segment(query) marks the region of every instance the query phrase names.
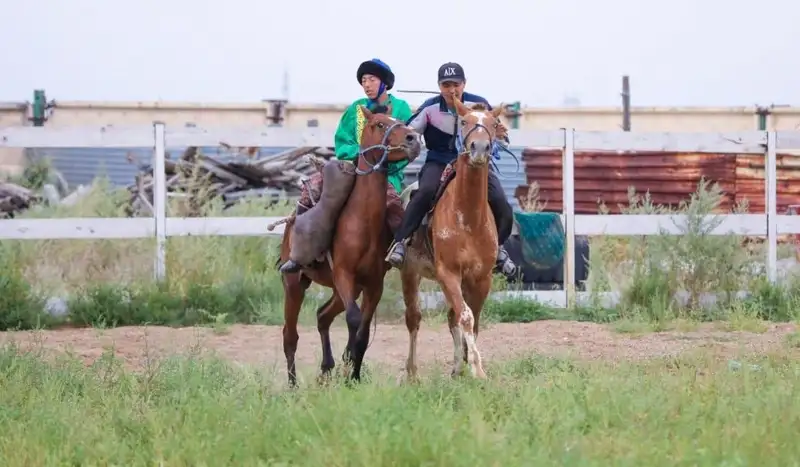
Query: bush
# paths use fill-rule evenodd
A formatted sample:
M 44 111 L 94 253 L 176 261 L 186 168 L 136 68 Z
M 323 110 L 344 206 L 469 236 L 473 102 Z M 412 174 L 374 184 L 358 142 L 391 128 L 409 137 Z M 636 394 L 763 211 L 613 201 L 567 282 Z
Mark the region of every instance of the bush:
M 621 318 L 661 322 L 674 318 L 684 318 L 696 320 L 725 319 L 740 301 L 736 296 L 737 292 L 747 290 L 755 292 L 746 303 L 772 303 L 783 310 L 760 315 L 767 319 L 789 319 L 786 302 L 795 302 L 794 296 L 800 298 L 799 289 L 790 284 L 778 286 L 770 285 L 764 279 L 764 248 L 749 249 L 743 247 L 743 237 L 736 235 L 709 235 L 720 224 L 721 218 L 706 220 L 705 216 L 720 212 L 720 206 L 724 196 L 718 185 L 702 180 L 692 197 L 675 208 L 653 205 L 648 195 L 640 196 L 631 188 L 629 192 L 629 206 L 621 210 L 626 214 L 685 214 L 688 220 L 680 235 L 663 234 L 637 237 L 597 237 L 593 239 L 589 288 L 594 291 L 618 290 L 621 294 L 621 301 L 618 311 Z M 732 213 L 746 213 L 747 203 L 734 206 Z M 709 306 L 706 299 L 713 294 L 721 294 L 722 298 Z

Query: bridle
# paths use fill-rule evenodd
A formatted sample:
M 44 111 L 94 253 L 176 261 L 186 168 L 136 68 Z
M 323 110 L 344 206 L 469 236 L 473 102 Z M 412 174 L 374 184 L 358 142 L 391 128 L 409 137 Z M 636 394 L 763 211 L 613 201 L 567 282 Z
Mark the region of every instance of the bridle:
M 457 116 L 456 126 L 455 147 L 459 156 L 467 153 L 465 142 L 470 135 L 479 128 L 484 129 L 490 136 L 490 143 L 492 158 L 490 163 L 495 172 L 502 176 L 498 166 L 494 160 L 500 160 L 499 152 L 502 151 L 508 153 L 515 159 L 517 166 L 517 172 L 520 168 L 520 162 L 516 155 L 511 151 L 508 148 L 504 143 L 500 143 L 492 134 L 486 126 L 480 123 L 475 123 L 473 127 L 464 136 L 463 131 L 463 126 L 457 123 L 464 120 Z M 499 121 L 495 118 L 495 122 Z
M 389 173 L 388 168 L 388 157 L 390 152 L 397 150 L 403 150 L 408 156 L 408 148 L 401 146 L 388 146 L 387 144 L 393 130 L 402 126 L 406 126 L 404 122 L 398 121 L 388 127 L 384 132 L 383 138 L 380 144 L 374 145 L 361 149 L 358 154 L 359 159 L 363 160 L 365 164 L 370 167 L 366 170 L 360 170 L 357 163 L 355 171 L 357 175 L 368 175 L 377 172 L 384 172 Z M 364 157 L 367 152 L 376 149 L 382 149 L 383 153 L 378 161 L 373 165 Z M 394 173 L 403 169 L 396 169 Z
M 461 121 L 465 121 L 461 117 L 457 117 L 457 128 L 455 141 L 455 145 L 458 155 L 462 155 L 468 152 L 465 146 L 465 142 L 472 133 L 480 128 L 486 131 L 486 132 L 490 137 L 490 146 L 494 152 L 495 145 L 497 144 L 495 136 L 489 131 L 488 127 L 480 123 L 475 123 L 473 127 L 464 136 L 463 131 L 463 126 L 458 124 Z M 496 155 L 495 158 L 500 159 Z

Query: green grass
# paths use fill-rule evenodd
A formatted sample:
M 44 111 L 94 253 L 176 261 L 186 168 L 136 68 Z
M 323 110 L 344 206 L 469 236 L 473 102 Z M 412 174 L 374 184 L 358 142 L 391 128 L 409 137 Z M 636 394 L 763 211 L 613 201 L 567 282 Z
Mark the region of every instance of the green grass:
M 155 239 L 111 240 L 26 240 L 1 242 L 0 252 L 0 330 L 50 328 L 62 325 L 108 327 L 149 323 L 173 326 L 210 325 L 221 328 L 232 323 L 282 324 L 283 320 L 283 289 L 276 265 L 279 237 L 249 237 L 211 236 L 168 238 L 166 259 L 167 281 L 157 285 L 153 279 Z M 570 319 L 605 323 L 621 321 L 617 328 L 622 332 L 669 329 L 673 322 L 727 321 L 730 328 L 749 328 L 754 321 L 794 321 L 800 319 L 800 280 L 796 278 L 779 286 L 767 282 L 762 274 L 753 274 L 753 266 L 765 255 L 742 248 L 740 237 L 708 235 L 716 222 L 701 222 L 703 216 L 717 211 L 724 197 L 718 186 L 703 181 L 692 198 L 676 208 L 653 205 L 649 197 L 630 192 L 630 202 L 623 212 L 636 214 L 681 212 L 691 220 L 682 235 L 656 235 L 645 237 L 593 237 L 588 288 L 593 292 L 620 290 L 622 303 L 610 310 L 598 305 L 564 310 L 524 300 L 487 301 L 483 322 L 527 322 L 545 319 Z M 96 217 L 124 217 L 129 196 L 127 190 L 113 189 L 105 178 L 97 178 L 87 196 L 73 206 L 38 206 L 19 215 L 23 218 Z M 246 200 L 225 211 L 219 198 L 196 203 L 177 196 L 169 201 L 168 215 L 223 216 L 283 216 L 294 208 L 292 201 L 268 205 L 259 199 Z M 384 293 L 376 317 L 381 323 L 401 321 L 404 310 L 399 275 L 395 269 L 387 275 Z M 308 292 L 300 324 L 314 325 L 314 311 L 332 292 L 315 284 Z M 730 298 L 709 309 L 699 306 L 700 297 L 711 292 L 732 292 L 749 289 L 753 296 L 744 300 Z M 67 297 L 70 314 L 55 320 L 42 311 L 47 298 Z M 205 200 L 203 180 L 191 179 L 190 199 Z M 40 186 L 44 176 L 39 168 L 28 173 L 32 189 Z M 442 310 L 425 311 L 425 319 L 444 320 Z M 423 280 L 421 292 L 440 291 L 434 282 Z M 688 293 L 688 303 L 679 303 L 674 298 L 679 291 Z M 494 290 L 507 289 L 503 280 L 495 280 Z M 736 207 L 737 212 L 746 211 L 746 205 Z
M 215 358 L 192 356 L 153 362 L 141 372 L 129 373 L 108 353 L 89 368 L 67 357 L 49 359 L 8 348 L 0 356 L 0 454 L 4 466 L 112 465 L 217 466 L 303 465 L 308 466 L 404 466 L 627 465 L 636 466 L 709 465 L 795 465 L 800 451 L 795 440 L 800 416 L 800 364 L 785 355 L 748 361 L 732 370 L 727 364 L 697 356 L 637 363 L 585 363 L 533 357 L 489 367 L 490 379 L 484 382 L 430 376 L 417 386 L 399 385 L 383 375 L 352 389 L 339 385 L 286 392 L 277 386 L 275 375 L 231 365 Z

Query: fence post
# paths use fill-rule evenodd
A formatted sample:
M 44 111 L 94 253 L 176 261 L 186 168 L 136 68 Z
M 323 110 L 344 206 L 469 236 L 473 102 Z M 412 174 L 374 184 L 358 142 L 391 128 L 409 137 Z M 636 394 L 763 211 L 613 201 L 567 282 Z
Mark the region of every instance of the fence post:
M 767 131 L 767 147 L 765 169 L 766 213 L 767 223 L 767 257 L 766 266 L 768 280 L 772 283 L 777 282 L 777 137 L 775 131 Z
M 574 197 L 575 195 L 574 184 L 574 128 L 564 129 L 564 146 L 562 162 L 562 177 L 563 195 L 562 193 L 565 234 L 565 244 L 563 264 L 564 268 L 564 288 L 566 307 L 572 307 L 575 303 L 575 211 Z
M 167 200 L 166 189 L 165 160 L 166 156 L 165 123 L 156 121 L 154 125 L 153 178 L 153 198 L 156 244 L 155 270 L 155 280 L 159 282 L 164 280 L 166 276 L 165 260 L 166 240 L 166 204 Z

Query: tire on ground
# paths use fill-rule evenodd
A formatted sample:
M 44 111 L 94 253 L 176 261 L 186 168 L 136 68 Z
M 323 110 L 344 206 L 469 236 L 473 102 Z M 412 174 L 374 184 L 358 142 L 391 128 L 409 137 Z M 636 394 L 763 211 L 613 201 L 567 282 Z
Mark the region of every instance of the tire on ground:
M 522 281 L 526 284 L 557 284 L 563 287 L 563 260 L 549 268 L 543 268 L 537 267 L 525 261 L 522 252 L 521 238 L 517 235 L 513 235 L 506 241 L 505 246 L 511 258 L 522 271 Z M 584 289 L 584 283 L 587 279 L 589 270 L 587 262 L 589 257 L 590 250 L 588 237 L 582 236 L 576 236 L 575 241 L 575 271 L 576 287 L 579 291 Z

